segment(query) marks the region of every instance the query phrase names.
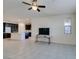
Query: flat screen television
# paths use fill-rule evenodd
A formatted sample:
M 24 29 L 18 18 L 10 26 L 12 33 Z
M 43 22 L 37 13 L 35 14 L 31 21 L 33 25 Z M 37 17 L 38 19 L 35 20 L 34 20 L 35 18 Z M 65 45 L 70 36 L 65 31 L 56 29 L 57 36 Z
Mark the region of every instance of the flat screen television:
M 39 35 L 49 35 L 49 28 L 39 28 Z

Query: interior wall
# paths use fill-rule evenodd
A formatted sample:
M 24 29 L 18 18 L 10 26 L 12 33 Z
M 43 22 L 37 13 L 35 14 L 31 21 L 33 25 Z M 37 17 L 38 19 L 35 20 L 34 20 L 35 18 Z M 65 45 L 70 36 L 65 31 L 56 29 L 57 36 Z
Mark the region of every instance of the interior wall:
M 70 44 L 75 44 L 76 42 L 76 15 L 74 14 L 68 14 L 66 15 L 57 15 L 44 17 L 40 17 L 32 18 L 31 22 L 32 24 L 32 40 L 35 40 L 36 38 L 36 34 L 38 34 L 38 28 L 41 27 L 49 27 L 50 29 L 51 42 L 59 43 Z M 25 32 L 23 24 L 22 26 L 20 26 L 19 22 L 13 19 L 14 20 L 10 19 L 6 19 L 2 21 L 10 23 L 16 23 L 17 24 L 18 22 L 19 26 L 19 32 L 17 33 L 12 33 L 11 38 L 12 39 L 20 39 L 21 38 L 20 35 L 22 32 Z M 65 35 L 64 32 L 64 21 L 65 21 L 69 18 L 71 18 L 72 32 L 70 35 Z M 22 23 L 24 24 L 26 23 Z
M 49 16 L 46 17 L 34 18 L 32 20 L 32 36 L 35 40 L 36 34 L 38 34 L 38 28 L 41 27 L 49 27 L 50 29 L 51 42 L 59 43 L 70 44 L 75 44 L 76 42 L 76 15 L 74 14 L 69 14 L 65 15 L 59 15 L 51 16 L 47 17 Z M 68 20 L 69 17 L 71 20 L 72 30 L 71 28 L 72 33 L 68 35 L 65 35 L 64 32 L 64 21 Z

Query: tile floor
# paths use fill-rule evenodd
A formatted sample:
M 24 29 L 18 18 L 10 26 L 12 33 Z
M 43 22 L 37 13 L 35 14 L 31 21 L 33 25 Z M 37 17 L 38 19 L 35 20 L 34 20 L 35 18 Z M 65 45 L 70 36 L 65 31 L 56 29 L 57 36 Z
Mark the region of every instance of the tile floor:
M 4 46 L 3 47 L 3 59 L 76 59 L 76 46 L 71 45 L 67 45 L 61 44 L 51 43 L 49 46 L 47 42 L 36 42 L 38 43 L 33 42 L 30 40 L 22 40 L 24 41 L 16 40 L 10 40 L 4 39 L 3 42 Z

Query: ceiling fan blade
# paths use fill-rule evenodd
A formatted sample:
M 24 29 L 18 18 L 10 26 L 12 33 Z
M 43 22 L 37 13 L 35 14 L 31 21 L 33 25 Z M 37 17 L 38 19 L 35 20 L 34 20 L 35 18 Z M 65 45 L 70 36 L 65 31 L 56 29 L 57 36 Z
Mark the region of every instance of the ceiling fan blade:
M 41 12 L 39 11 L 41 10 L 37 9 L 38 12 Z
M 28 3 L 23 1 L 22 3 L 29 5 L 32 5 Z
M 29 8 L 27 9 L 30 10 L 33 8 L 31 7 Z
M 40 8 L 45 8 L 47 6 L 39 5 L 37 6 Z
M 32 2 L 37 2 L 37 0 L 33 0 Z

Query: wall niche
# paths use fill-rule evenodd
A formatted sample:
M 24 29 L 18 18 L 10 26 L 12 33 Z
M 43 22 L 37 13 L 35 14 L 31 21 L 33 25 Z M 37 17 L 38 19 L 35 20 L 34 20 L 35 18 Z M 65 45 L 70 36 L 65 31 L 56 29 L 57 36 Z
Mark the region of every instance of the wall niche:
M 31 30 L 31 24 L 26 24 L 25 26 L 25 30 Z
M 26 39 L 30 37 L 31 37 L 31 24 L 26 24 L 25 26 L 26 34 L 25 32 L 25 37 Z

